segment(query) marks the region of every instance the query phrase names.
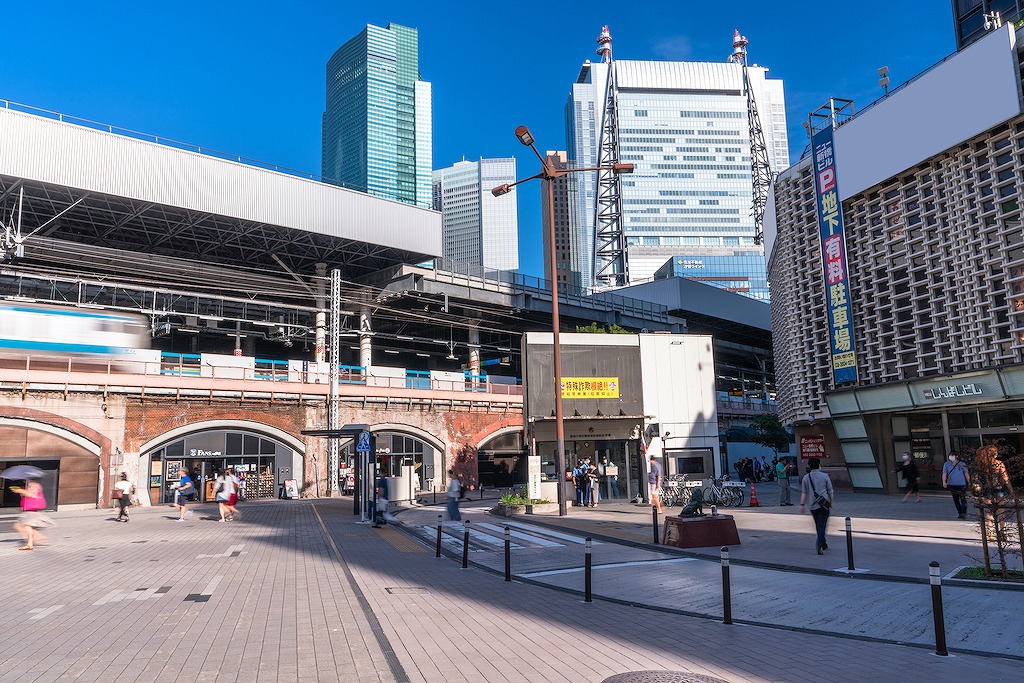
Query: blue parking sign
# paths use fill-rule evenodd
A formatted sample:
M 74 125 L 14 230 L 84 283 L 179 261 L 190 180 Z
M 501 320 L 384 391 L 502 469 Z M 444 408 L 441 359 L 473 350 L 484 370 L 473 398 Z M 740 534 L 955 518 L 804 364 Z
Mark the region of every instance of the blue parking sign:
M 360 432 L 360 433 L 356 448 L 356 452 L 371 452 L 370 437 L 370 432 L 366 431 Z

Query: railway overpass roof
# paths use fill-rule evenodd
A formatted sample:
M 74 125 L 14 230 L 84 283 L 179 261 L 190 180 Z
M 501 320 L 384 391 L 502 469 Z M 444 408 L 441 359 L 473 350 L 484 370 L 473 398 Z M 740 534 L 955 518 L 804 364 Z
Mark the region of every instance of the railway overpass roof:
M 344 269 L 350 278 L 398 264 L 422 261 L 441 254 L 441 215 L 437 212 L 381 198 L 263 166 L 241 163 L 241 159 L 50 112 L 0 101 L 0 208 L 5 222 L 17 219 L 21 201 L 21 234 L 25 237 L 23 262 L 52 264 L 57 253 L 78 254 L 82 264 L 90 264 L 90 247 L 151 256 L 181 257 L 218 265 L 312 274 L 317 262 Z

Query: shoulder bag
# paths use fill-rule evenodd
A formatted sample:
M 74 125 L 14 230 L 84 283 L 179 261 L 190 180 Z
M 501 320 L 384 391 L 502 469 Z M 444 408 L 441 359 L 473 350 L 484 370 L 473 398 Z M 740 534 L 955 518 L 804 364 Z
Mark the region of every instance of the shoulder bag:
M 817 493 L 812 474 L 813 474 L 813 471 L 807 474 L 808 479 L 811 486 L 815 504 L 826 510 L 830 510 L 831 506 L 830 500 L 827 496 L 821 495 Z

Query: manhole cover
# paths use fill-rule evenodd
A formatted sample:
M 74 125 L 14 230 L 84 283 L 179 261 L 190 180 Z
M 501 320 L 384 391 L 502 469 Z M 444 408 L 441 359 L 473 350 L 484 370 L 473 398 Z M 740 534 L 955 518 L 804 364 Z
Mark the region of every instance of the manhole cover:
M 729 683 L 723 679 L 686 672 L 658 671 L 637 671 L 617 674 L 605 679 L 602 683 Z

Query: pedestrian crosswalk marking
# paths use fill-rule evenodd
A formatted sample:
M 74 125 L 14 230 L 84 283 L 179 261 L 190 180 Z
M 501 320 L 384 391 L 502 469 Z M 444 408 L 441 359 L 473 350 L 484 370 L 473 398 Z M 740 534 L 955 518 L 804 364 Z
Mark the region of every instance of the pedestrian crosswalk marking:
M 525 533 L 521 531 L 510 528 L 510 537 L 528 541 L 537 545 L 545 547 L 561 547 L 563 544 L 548 540 L 536 535 Z M 504 528 L 498 525 L 486 523 L 482 523 L 477 526 L 493 531 L 504 534 Z
M 541 534 L 569 542 L 583 545 L 586 539 L 582 536 L 563 533 L 546 528 L 542 530 L 535 526 L 513 522 L 507 522 L 508 526 L 537 534 Z M 601 545 L 600 541 L 592 541 L 592 545 Z
M 645 561 L 637 561 L 596 565 L 591 566 L 593 570 L 618 568 L 626 567 L 663 565 L 671 563 L 690 562 L 695 561 L 695 558 L 676 558 L 672 559 Z M 583 572 L 585 567 L 573 567 L 571 568 L 526 573 L 519 575 L 525 578 L 533 578 L 554 575 Z

